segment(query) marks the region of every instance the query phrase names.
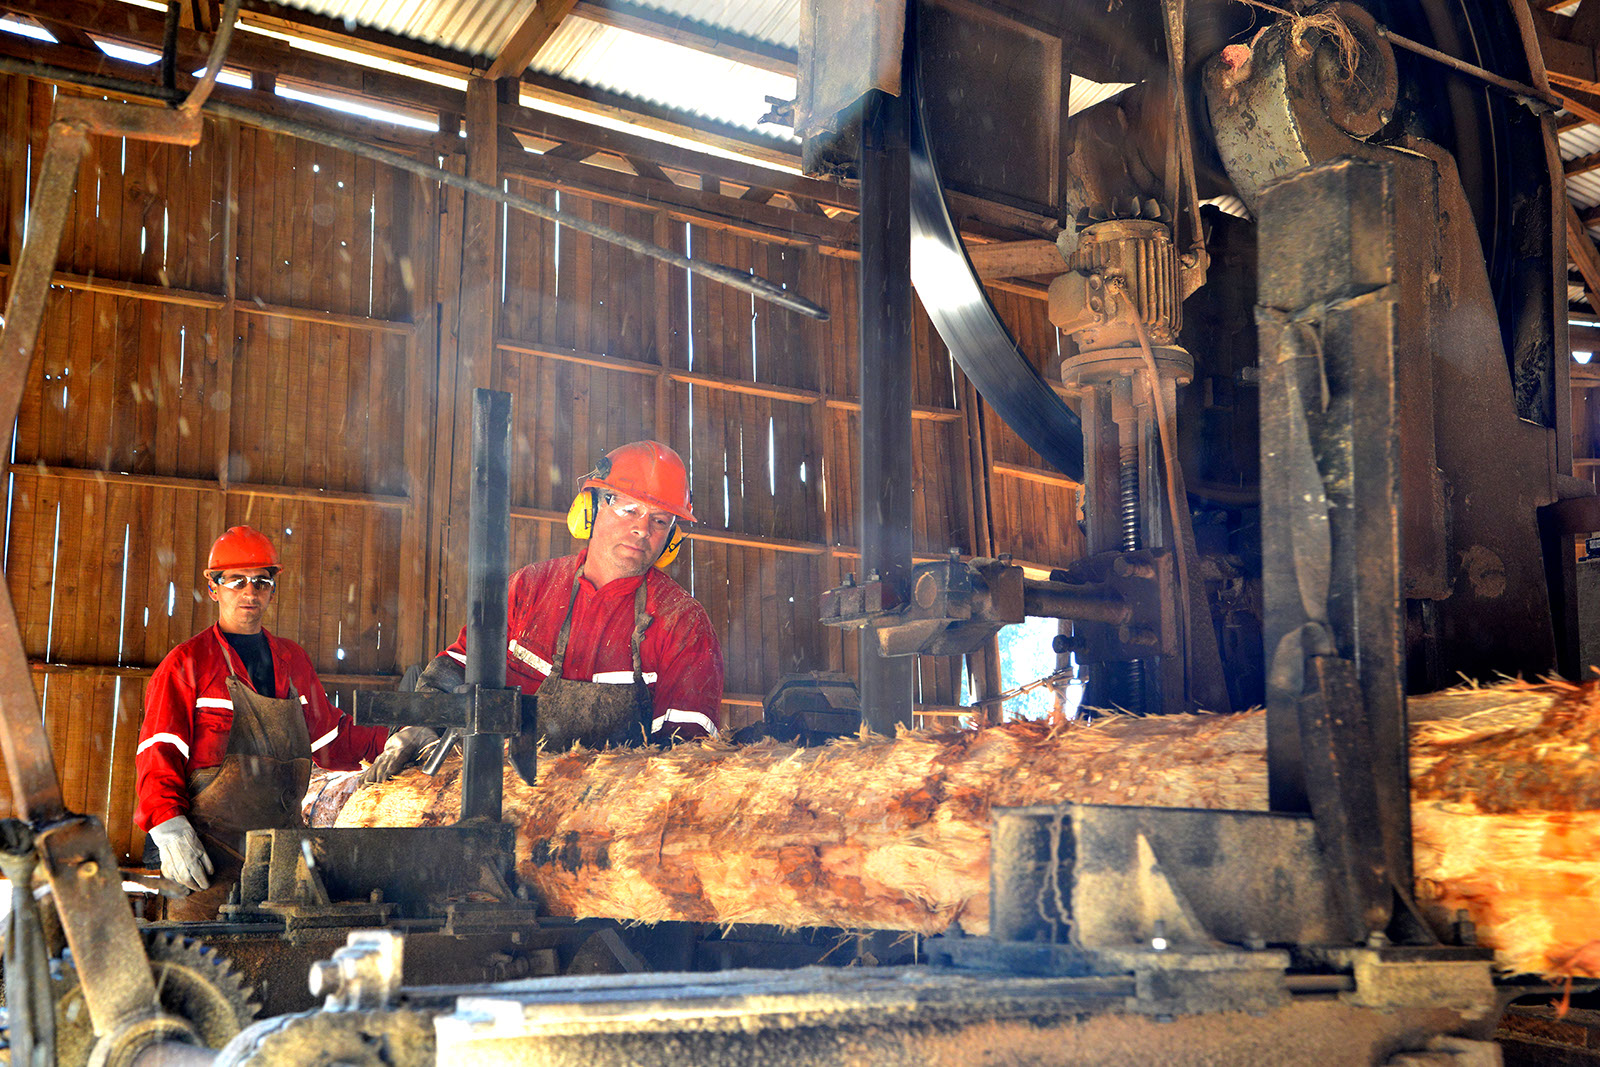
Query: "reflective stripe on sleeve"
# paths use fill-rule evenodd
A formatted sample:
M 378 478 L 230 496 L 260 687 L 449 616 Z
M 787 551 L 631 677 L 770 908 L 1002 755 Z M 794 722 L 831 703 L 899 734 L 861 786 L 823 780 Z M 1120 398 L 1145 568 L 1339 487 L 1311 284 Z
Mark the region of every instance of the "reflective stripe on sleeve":
M 508 643 L 508 650 L 515 658 L 543 674 L 548 676 L 552 669 L 550 663 L 530 650 L 521 645 L 516 639 L 511 639 Z
M 307 697 L 301 694 L 298 698 L 300 705 L 310 705 Z
M 225 698 L 219 698 L 201 697 L 196 699 L 195 704 L 196 708 L 219 708 L 232 710 L 234 705 L 231 699 Z
M 147 749 L 158 743 L 166 743 L 176 747 L 186 761 L 190 756 L 189 745 L 176 735 L 169 733 L 158 733 L 148 738 L 139 744 L 136 749 L 136 756 L 143 753 Z
M 451 658 L 464 665 L 466 661 L 466 657 L 464 653 L 458 653 L 448 649 L 445 650 L 445 654 L 451 657 Z
M 670 708 L 652 721 L 651 734 L 661 731 L 668 723 L 677 723 L 697 725 L 704 729 L 709 736 L 716 736 L 718 732 L 716 725 L 709 717 L 699 712 Z
M 597 683 L 616 684 L 628 684 L 633 681 L 634 675 L 632 671 L 614 671 L 594 674 L 592 680 Z M 643 679 L 646 684 L 655 684 L 659 675 L 654 672 L 643 672 Z
M 338 726 L 334 728 L 311 744 L 311 751 L 314 753 L 322 749 L 334 740 L 338 734 Z

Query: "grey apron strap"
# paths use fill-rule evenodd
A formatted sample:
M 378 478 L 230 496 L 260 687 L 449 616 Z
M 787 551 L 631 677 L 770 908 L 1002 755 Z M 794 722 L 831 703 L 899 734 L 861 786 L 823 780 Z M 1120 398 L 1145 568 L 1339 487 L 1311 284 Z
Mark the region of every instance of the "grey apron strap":
M 635 603 L 635 626 L 631 638 L 632 665 L 635 683 L 641 685 L 644 681 L 643 677 L 641 651 L 642 637 L 654 618 L 646 610 L 646 590 L 648 575 L 643 579 L 636 592 Z
M 559 681 L 564 675 L 564 659 L 568 644 L 577 595 L 584 568 L 581 563 L 574 576 L 567 610 L 559 634 L 553 657 L 551 671 L 548 677 Z

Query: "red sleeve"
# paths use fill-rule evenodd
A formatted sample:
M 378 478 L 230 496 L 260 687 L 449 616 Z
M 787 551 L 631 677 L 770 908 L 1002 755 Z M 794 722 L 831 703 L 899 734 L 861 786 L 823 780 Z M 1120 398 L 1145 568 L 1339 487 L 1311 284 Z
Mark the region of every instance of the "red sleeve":
M 508 648 L 506 654 L 506 684 L 528 694 L 534 693 L 546 675 L 542 658 L 521 647 L 518 638 L 521 628 L 532 629 L 531 615 L 536 610 L 540 585 L 536 566 L 526 566 L 513 573 L 508 584 Z M 463 625 L 456 640 L 441 653 L 450 657 L 464 669 L 466 662 L 467 628 Z M 526 659 L 519 659 L 512 645 L 521 650 Z
M 681 607 L 669 613 L 654 625 L 665 624 L 656 669 L 658 677 L 653 693 L 654 715 L 651 740 L 659 744 L 714 735 L 721 728 L 721 705 L 724 681 L 724 663 L 721 647 L 708 615 L 698 602 L 686 597 Z
M 333 707 L 308 657 L 300 646 L 289 642 L 274 643 L 284 649 L 292 681 L 298 693 L 310 737 L 313 761 L 328 770 L 355 770 L 363 760 L 372 760 L 380 753 L 389 734 L 388 727 L 380 725 L 357 726 L 348 713 Z
M 188 770 L 193 741 L 192 713 L 195 704 L 196 688 L 193 661 L 183 654 L 181 646 L 164 658 L 153 674 L 145 690 L 144 711 L 135 758 L 136 780 L 135 823 L 145 831 L 178 815 L 186 815 L 189 810 Z

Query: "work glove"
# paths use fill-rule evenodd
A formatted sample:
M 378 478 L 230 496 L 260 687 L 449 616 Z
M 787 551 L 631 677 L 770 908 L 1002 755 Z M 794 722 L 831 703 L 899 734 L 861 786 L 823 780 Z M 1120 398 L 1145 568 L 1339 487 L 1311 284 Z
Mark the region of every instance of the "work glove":
M 151 828 L 148 835 L 155 841 L 161 858 L 161 870 L 164 877 L 197 892 L 209 887 L 208 875 L 214 871 L 213 865 L 192 825 L 185 816 L 177 815 Z
M 417 762 L 424 749 L 438 740 L 438 735 L 430 728 L 418 726 L 406 726 L 397 731 L 388 738 L 383 750 L 362 775 L 360 781 L 362 785 L 385 782 L 395 774 Z

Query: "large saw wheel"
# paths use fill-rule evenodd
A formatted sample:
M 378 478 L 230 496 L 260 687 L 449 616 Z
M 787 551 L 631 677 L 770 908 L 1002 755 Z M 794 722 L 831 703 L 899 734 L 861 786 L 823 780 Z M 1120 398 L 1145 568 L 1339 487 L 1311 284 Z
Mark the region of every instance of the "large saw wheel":
M 196 940 L 166 931 L 146 933 L 146 948 L 162 1012 L 186 1020 L 207 1048 L 220 1049 L 255 1018 L 261 1008 L 242 978 L 220 954 Z M 69 954 L 52 965 L 57 972 L 57 1062 L 60 1067 L 80 1067 L 89 1064 L 95 1038 L 81 984 Z

